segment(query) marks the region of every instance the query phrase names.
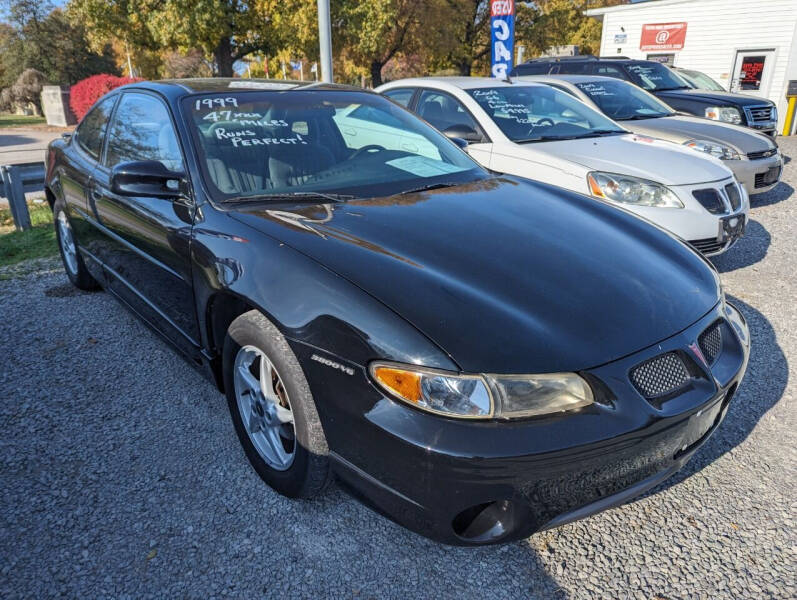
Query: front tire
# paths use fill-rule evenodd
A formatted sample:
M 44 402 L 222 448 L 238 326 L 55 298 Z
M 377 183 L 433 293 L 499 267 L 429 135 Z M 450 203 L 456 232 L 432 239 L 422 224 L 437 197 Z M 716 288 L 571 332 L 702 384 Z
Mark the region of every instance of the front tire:
M 236 433 L 248 459 L 261 478 L 279 493 L 292 498 L 308 498 L 320 494 L 328 485 L 331 479 L 327 444 L 311 393 L 302 369 L 287 342 L 275 326 L 258 311 L 252 310 L 236 318 L 228 329 L 223 349 L 224 383 L 229 408 Z
M 53 208 L 54 226 L 60 255 L 67 275 L 71 283 L 76 287 L 82 290 L 95 290 L 100 286 L 87 269 L 80 254 L 71 224 L 66 213 L 63 201 L 57 200 L 54 204 Z

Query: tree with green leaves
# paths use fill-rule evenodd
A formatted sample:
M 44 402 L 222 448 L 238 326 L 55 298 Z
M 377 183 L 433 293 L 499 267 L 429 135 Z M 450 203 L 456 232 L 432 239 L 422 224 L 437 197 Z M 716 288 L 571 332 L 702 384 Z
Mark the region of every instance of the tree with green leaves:
M 529 55 L 544 53 L 550 47 L 569 45 L 577 45 L 581 54 L 599 53 L 602 28 L 600 22 L 583 14 L 588 9 L 628 3 L 628 0 L 536 0 L 534 7 L 536 14 L 533 24 L 520 28 L 516 37 L 526 45 Z
M 109 48 L 105 47 L 98 53 L 90 49 L 83 26 L 71 23 L 61 10 L 45 2 L 25 0 L 14 0 L 5 4 L 8 23 L 0 29 L 0 84 L 4 87 L 12 85 L 23 71 L 31 69 L 41 72 L 48 83 L 67 85 L 93 74 L 102 72 L 115 73 L 116 68 Z
M 373 87 L 382 84 L 382 69 L 387 62 L 400 53 L 410 53 L 421 44 L 424 33 L 420 26 L 429 0 L 376 0 L 369 2 L 360 2 L 356 0 L 348 0 L 340 5 L 337 41 L 342 41 L 347 56 L 365 67 L 369 70 Z

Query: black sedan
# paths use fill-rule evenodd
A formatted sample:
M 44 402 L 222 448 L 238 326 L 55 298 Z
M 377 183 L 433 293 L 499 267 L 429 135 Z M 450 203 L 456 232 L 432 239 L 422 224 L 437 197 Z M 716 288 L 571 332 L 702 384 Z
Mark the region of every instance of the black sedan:
M 253 469 L 275 490 L 290 497 L 310 497 L 323 491 L 333 474 L 377 510 L 417 532 L 443 542 L 471 545 L 511 541 L 616 505 L 652 487 L 681 467 L 721 422 L 743 376 L 749 355 L 748 329 L 741 314 L 724 299 L 717 274 L 702 257 L 669 234 L 628 213 L 569 191 L 485 171 L 448 139 L 391 101 L 363 90 L 334 85 L 220 79 L 131 84 L 100 99 L 71 136 L 51 143 L 47 160 L 47 191 L 66 272 L 76 287 L 105 288 L 212 379 L 226 395 L 235 429 Z

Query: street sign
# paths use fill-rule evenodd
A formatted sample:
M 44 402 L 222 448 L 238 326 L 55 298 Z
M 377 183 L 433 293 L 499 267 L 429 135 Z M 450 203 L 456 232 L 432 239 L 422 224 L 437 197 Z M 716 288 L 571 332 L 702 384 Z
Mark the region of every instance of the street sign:
M 513 66 L 514 30 L 514 21 L 515 11 L 514 0 L 491 0 L 490 4 L 491 12 L 491 45 L 492 53 L 491 76 L 503 79 L 507 77 Z

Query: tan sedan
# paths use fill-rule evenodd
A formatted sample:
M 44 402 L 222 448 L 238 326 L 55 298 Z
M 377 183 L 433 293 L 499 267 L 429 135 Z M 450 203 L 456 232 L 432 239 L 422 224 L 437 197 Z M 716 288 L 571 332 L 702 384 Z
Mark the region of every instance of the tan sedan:
M 769 191 L 778 183 L 782 171 L 783 161 L 777 146 L 771 138 L 748 128 L 698 117 L 677 112 L 651 94 L 625 81 L 608 77 L 585 75 L 549 75 L 545 76 L 522 76 L 515 79 L 545 83 L 568 93 L 601 112 L 634 133 L 671 141 L 711 155 L 722 160 L 751 195 Z

